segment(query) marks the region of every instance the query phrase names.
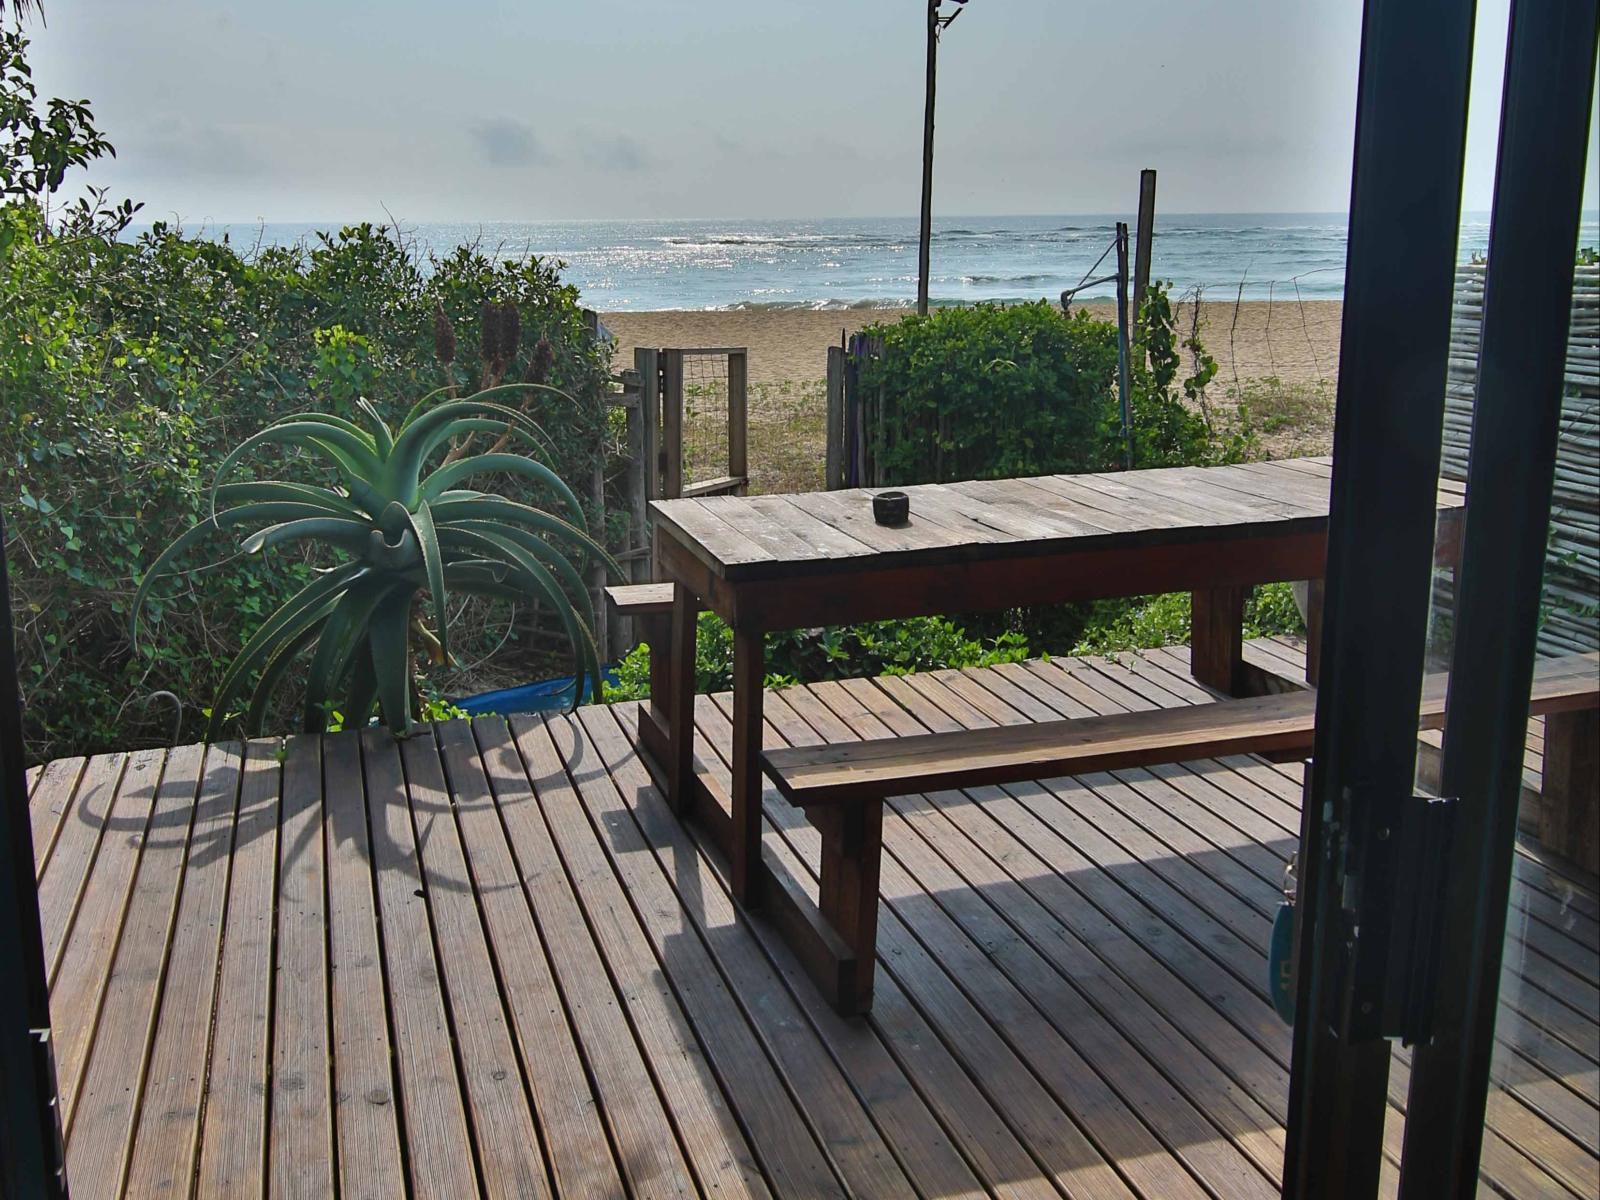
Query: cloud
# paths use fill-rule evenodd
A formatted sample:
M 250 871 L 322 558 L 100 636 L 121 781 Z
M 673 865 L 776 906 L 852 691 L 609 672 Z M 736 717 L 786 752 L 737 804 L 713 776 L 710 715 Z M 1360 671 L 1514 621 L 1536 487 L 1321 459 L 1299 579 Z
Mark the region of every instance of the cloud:
M 498 117 L 479 121 L 474 124 L 472 132 L 479 144 L 488 165 L 499 167 L 527 167 L 547 163 L 549 158 L 529 127 L 518 121 Z
M 121 148 L 125 157 L 151 167 L 171 178 L 184 180 L 251 179 L 270 175 L 269 165 L 261 153 L 262 147 L 255 131 L 209 123 L 199 124 L 187 120 L 168 118 L 133 134 Z
M 637 172 L 655 165 L 657 160 L 647 145 L 627 135 L 600 136 L 587 135 L 578 140 L 579 155 L 589 164 L 606 170 L 622 172 Z

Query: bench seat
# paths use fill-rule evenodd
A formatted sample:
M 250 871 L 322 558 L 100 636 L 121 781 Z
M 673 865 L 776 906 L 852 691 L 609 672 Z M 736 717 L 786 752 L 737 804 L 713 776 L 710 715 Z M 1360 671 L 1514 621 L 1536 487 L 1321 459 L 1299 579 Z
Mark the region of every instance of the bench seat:
M 605 588 L 605 593 L 610 606 L 619 616 L 628 617 L 670 615 L 673 599 L 673 586 L 670 582 L 644 584 L 614 585 Z
M 1002 727 L 769 751 L 763 757 L 765 770 L 790 802 L 801 808 L 859 802 L 893 795 L 1036 779 L 1251 752 L 1274 755 L 1309 753 L 1314 739 L 1316 692 L 1309 691 L 1146 711 Z M 1600 702 L 1600 659 L 1591 654 L 1540 660 L 1530 696 L 1530 711 L 1541 715 L 1596 707 Z M 1443 723 L 1447 676 L 1434 674 L 1426 681 L 1418 726 L 1431 729 Z
M 847 1014 L 866 1011 L 872 1000 L 884 799 L 888 797 L 1247 753 L 1305 755 L 1313 748 L 1316 692 L 1302 691 L 1162 709 L 992 728 L 770 750 L 761 755 L 762 767 L 789 801 L 804 810 L 820 837 L 818 907 L 828 929 L 849 950 L 828 993 L 837 1010 Z M 1600 656 L 1588 654 L 1539 661 L 1530 694 L 1530 712 L 1547 716 L 1547 739 L 1553 729 L 1563 746 L 1552 760 L 1547 740 L 1546 779 L 1561 778 L 1563 827 L 1555 832 L 1574 859 L 1592 856 L 1595 837 L 1595 708 L 1600 705 Z M 1430 729 L 1443 724 L 1448 677 L 1434 674 L 1425 680 L 1418 726 Z

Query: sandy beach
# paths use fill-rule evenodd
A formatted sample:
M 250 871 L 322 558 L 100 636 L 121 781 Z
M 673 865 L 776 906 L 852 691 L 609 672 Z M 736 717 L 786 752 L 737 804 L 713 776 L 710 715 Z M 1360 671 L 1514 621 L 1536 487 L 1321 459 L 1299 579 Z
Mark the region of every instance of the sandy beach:
M 604 314 L 603 322 L 617 338 L 616 369 L 632 366 L 634 347 L 746 346 L 750 352 L 750 376 L 752 383 L 803 383 L 826 377 L 826 347 L 867 324 L 901 319 L 910 309 L 847 310 L 759 309 L 755 310 L 626 312 Z M 1335 379 L 1342 302 L 1337 300 L 1291 301 L 1204 301 L 1201 306 L 1201 341 L 1220 366 L 1215 386 L 1225 389 L 1235 382 L 1275 378 L 1291 384 Z M 1083 306 L 1110 320 L 1113 306 L 1089 301 Z M 1179 320 L 1188 323 L 1187 309 L 1180 306 Z

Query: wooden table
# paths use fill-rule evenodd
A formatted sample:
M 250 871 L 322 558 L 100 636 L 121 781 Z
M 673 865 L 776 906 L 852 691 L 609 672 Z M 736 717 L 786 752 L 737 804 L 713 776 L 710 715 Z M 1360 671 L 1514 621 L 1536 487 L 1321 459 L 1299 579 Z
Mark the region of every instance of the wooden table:
M 1242 619 L 1252 586 L 1281 580 L 1312 580 L 1310 646 L 1317 647 L 1332 460 L 1317 458 L 1258 464 L 910 486 L 910 522 L 898 528 L 874 523 L 869 492 L 860 489 L 794 495 L 670 500 L 654 503 L 656 576 L 675 584 L 669 656 L 640 718 L 642 743 L 660 762 L 674 808 L 701 819 L 729 857 L 734 894 L 749 908 L 766 906 L 787 928 L 814 972 L 842 953 L 828 925 L 829 897 L 823 895 L 820 916 L 761 851 L 763 636 L 773 630 L 1178 591 L 1193 592 L 1192 669 L 1198 681 L 1233 695 L 1253 694 L 1264 687 L 1242 660 Z M 701 607 L 717 612 L 734 631 L 732 793 L 725 804 L 693 764 L 695 618 Z M 1458 484 L 1441 483 L 1440 512 L 1453 518 L 1463 504 Z M 1452 518 L 1440 545 L 1452 545 L 1457 524 Z

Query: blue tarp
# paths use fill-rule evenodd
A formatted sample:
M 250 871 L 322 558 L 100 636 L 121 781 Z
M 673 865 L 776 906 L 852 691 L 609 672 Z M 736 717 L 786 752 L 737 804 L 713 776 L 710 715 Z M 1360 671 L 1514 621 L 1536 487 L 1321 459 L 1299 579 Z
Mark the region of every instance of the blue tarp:
M 470 715 L 501 714 L 562 711 L 571 708 L 577 679 L 569 676 L 532 683 L 452 700 L 455 705 Z M 616 684 L 617 678 L 613 664 L 602 669 L 607 684 Z M 595 702 L 592 685 L 586 681 L 582 702 Z

